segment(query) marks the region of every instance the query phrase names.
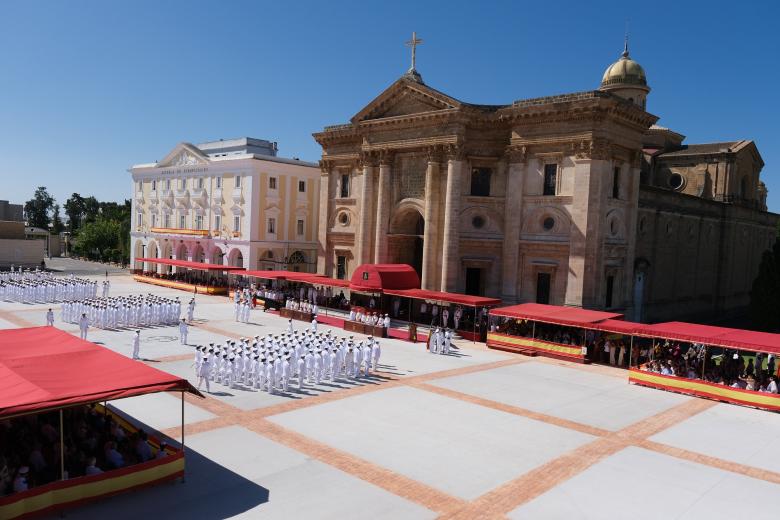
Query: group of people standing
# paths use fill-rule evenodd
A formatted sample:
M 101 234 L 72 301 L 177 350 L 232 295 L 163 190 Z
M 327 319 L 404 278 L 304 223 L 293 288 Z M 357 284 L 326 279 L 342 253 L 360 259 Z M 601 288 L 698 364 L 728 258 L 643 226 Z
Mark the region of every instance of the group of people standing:
M 430 353 L 435 354 L 449 355 L 452 345 L 453 332 L 449 329 L 443 329 L 436 327 L 431 333 L 428 339 L 428 349 Z
M 42 303 L 48 303 L 67 300 L 78 301 L 97 296 L 97 282 L 92 280 L 77 278 L 72 275 L 68 277 L 55 277 L 49 272 L 37 270 L 29 271 L 13 271 L 0 273 L 0 300 L 27 304 Z M 104 296 L 107 296 L 107 287 L 108 281 L 105 281 L 103 289 Z
M 252 339 L 242 337 L 238 342 L 229 339 L 220 345 L 197 346 L 193 365 L 198 379 L 198 389 L 205 382 L 206 390 L 210 392 L 210 382 L 216 382 L 234 389 L 238 385 L 265 391 L 269 393 L 288 392 L 290 384 L 294 379 L 300 392 L 307 384 L 319 384 L 325 380 L 332 382 L 344 378 L 348 380 L 362 377 L 377 369 L 381 354 L 380 344 L 371 336 L 362 341 L 355 341 L 353 335 L 348 338 L 334 336 L 331 332 L 318 332 L 309 329 L 273 335 L 256 336 Z
M 391 322 L 389 314 L 382 315 L 381 313 L 366 311 L 360 308 L 351 308 L 348 317 L 349 321 L 354 321 L 368 325 L 389 328 Z
M 94 326 L 103 329 L 113 329 L 131 327 L 165 325 L 172 325 L 178 323 L 182 310 L 182 306 L 179 298 L 166 298 L 150 294 L 144 295 L 133 295 L 127 296 L 94 298 L 81 301 L 66 301 L 61 304 L 61 318 L 63 322 L 79 324 L 85 340 L 87 327 Z M 191 322 L 193 315 L 195 303 L 193 298 L 188 305 L 188 316 Z

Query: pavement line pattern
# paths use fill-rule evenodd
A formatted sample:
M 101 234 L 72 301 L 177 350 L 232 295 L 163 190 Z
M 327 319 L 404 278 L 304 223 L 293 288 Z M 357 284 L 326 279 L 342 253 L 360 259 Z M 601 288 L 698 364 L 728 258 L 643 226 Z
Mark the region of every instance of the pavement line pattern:
M 40 326 L 46 324 L 34 323 L 29 321 L 19 316 L 13 311 L 0 311 L 0 318 L 11 323 L 20 327 L 31 327 Z M 45 315 L 45 311 L 41 311 L 40 309 L 36 309 L 44 315 Z

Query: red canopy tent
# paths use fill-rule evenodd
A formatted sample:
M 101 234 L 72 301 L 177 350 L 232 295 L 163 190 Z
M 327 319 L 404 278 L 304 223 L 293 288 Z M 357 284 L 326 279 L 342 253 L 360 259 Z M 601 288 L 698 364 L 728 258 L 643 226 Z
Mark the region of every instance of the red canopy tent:
M 509 317 L 569 326 L 590 327 L 594 324 L 609 319 L 617 319 L 622 318 L 623 314 L 583 309 L 575 307 L 564 307 L 552 305 L 533 303 L 525 303 L 512 306 L 493 309 L 490 314 L 496 316 Z
M 767 353 L 780 354 L 780 334 L 776 334 L 738 329 L 681 322 L 665 322 L 649 325 L 638 325 L 636 332 L 637 335 L 716 346 Z
M 81 404 L 86 404 L 164 391 L 180 391 L 202 396 L 188 381 L 130 359 L 106 348 L 75 337 L 54 327 L 35 327 L 31 328 L 0 330 L 0 419 Z
M 313 277 L 318 278 L 322 276 L 314 273 L 309 273 L 281 270 L 248 270 L 240 273 L 234 273 L 244 276 L 273 280 L 277 279 L 294 281 L 307 282 Z
M 420 287 L 420 279 L 416 272 L 410 265 L 404 264 L 362 264 L 354 271 L 350 281 L 350 288 L 357 291 L 377 293 L 386 292 L 387 290 L 414 289 Z
M 233 272 L 238 271 L 243 271 L 244 267 L 231 266 L 220 264 L 215 264 L 196 262 L 181 260 L 161 258 L 136 258 L 135 262 L 144 262 L 160 264 L 197 270 L 214 271 L 229 271 Z
M 384 289 L 384 294 L 400 296 L 415 299 L 459 304 L 471 307 L 490 307 L 500 305 L 501 299 L 478 296 L 418 289 Z
M 639 324 L 638 323 L 614 319 L 606 319 L 585 327 L 597 330 L 627 335 L 634 335 Z

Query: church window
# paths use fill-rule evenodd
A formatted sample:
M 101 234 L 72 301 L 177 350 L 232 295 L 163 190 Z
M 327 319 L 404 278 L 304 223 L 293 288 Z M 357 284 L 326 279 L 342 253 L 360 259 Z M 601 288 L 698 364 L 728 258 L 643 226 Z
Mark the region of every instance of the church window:
M 612 194 L 612 198 L 616 199 L 620 199 L 620 167 L 615 167 L 613 173 Z
M 350 174 L 341 174 L 340 195 L 341 198 L 348 198 L 350 191 Z
M 297 227 L 296 231 L 298 236 L 303 236 L 304 234 L 304 220 L 302 219 L 298 219 L 297 222 Z
M 215 215 L 214 220 L 214 228 L 215 230 L 220 231 L 221 229 L 221 215 Z
M 684 184 L 684 179 L 680 174 L 676 173 L 672 173 L 669 179 L 669 186 L 675 190 L 681 190 Z
M 269 218 L 267 222 L 267 233 L 270 234 L 276 234 L 275 227 L 276 222 L 275 218 Z
M 555 227 L 555 222 L 554 218 L 550 217 L 546 217 L 543 221 L 542 226 L 543 224 L 543 228 L 547 231 L 551 231 Z
M 266 254 L 266 258 L 273 261 L 274 255 L 273 251 L 269 250 L 268 250 Z
M 139 212 L 138 214 L 137 212 L 137 226 L 140 227 L 143 225 L 143 213 Z
M 473 168 L 471 178 L 471 190 L 470 194 L 473 196 L 483 196 L 485 197 L 490 196 L 490 180 L 492 172 L 490 168 Z
M 201 230 L 203 226 L 203 216 L 201 215 L 196 215 L 195 220 L 195 229 L 197 230 Z
M 474 216 L 472 220 L 472 224 L 474 228 L 479 229 L 483 227 L 484 227 L 485 223 L 484 217 L 480 216 Z
M 241 225 L 241 221 L 240 216 L 236 215 L 235 217 L 234 215 L 234 220 L 233 224 L 234 232 L 240 232 L 241 228 L 240 223 Z
M 156 191 L 157 187 L 157 181 L 152 179 L 151 186 L 152 191 Z
M 236 176 L 235 179 L 235 188 L 241 188 L 242 181 L 242 177 L 240 176 Z
M 186 227 L 186 216 L 184 215 L 180 215 L 179 220 L 179 229 L 185 229 Z
M 269 189 L 274 190 L 278 189 L 277 188 L 277 178 L 275 177 L 270 177 L 269 180 Z
M 618 231 L 618 226 L 617 221 L 613 219 L 613 220 L 610 221 L 610 232 L 613 236 L 617 235 Z
M 556 195 L 556 185 L 557 181 L 558 165 L 554 163 L 550 164 L 545 164 L 544 169 L 544 176 L 543 195 L 548 196 L 552 196 Z
M 300 193 L 304 193 L 306 190 L 306 185 L 305 181 L 302 180 L 298 182 L 298 190 Z
M 349 223 L 349 217 L 347 213 L 341 213 L 339 216 L 339 221 L 343 226 L 347 226 Z
M 337 279 L 342 280 L 346 278 L 347 266 L 347 260 L 346 256 L 342 255 L 338 255 L 336 259 L 337 268 L 336 271 L 337 271 L 336 275 Z
M 163 227 L 168 228 L 172 227 L 171 226 L 171 218 L 170 214 L 166 213 L 163 218 Z

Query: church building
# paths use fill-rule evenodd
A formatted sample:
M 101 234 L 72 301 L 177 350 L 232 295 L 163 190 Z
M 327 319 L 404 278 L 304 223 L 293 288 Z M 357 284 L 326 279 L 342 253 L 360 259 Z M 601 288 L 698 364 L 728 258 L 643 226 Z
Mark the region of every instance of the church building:
M 420 273 L 422 288 L 500 297 L 507 303 L 536 302 L 620 311 L 633 320 L 706 319 L 745 309 L 763 251 L 774 243 L 778 215 L 766 211 L 766 189 L 759 177 L 763 163 L 755 143 L 749 140 L 685 145 L 683 135 L 655 124 L 659 118 L 646 110 L 650 89 L 643 68 L 629 56 L 628 45 L 618 60 L 607 68 L 597 90 L 515 101 L 501 106 L 465 103 L 426 85 L 414 66 L 346 123 L 327 127 L 313 136 L 322 147 L 318 272 L 345 279 L 362 263 L 409 263 Z

